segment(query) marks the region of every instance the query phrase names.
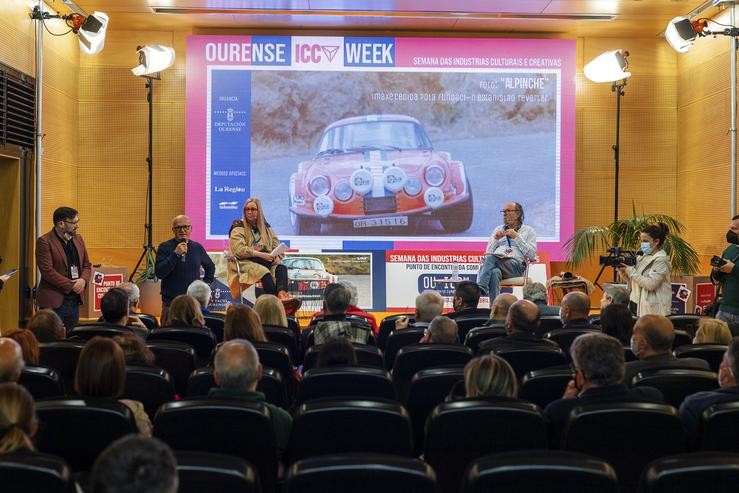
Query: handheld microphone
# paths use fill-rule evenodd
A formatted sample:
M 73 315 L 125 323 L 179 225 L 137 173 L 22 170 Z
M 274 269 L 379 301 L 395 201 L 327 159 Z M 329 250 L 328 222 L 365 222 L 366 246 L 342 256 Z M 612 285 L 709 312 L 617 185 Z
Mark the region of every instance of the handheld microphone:
M 180 261 L 183 263 L 187 262 L 186 261 L 186 253 L 183 253 L 180 257 Z

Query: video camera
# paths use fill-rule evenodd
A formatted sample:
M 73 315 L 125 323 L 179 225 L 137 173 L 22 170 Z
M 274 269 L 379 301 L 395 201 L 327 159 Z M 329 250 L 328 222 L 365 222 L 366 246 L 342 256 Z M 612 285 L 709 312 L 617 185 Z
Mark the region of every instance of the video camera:
M 726 264 L 727 260 L 715 255 L 710 259 L 710 265 L 714 267 L 719 268 Z
M 630 266 L 636 265 L 637 259 L 637 255 L 641 254 L 641 251 L 637 252 L 629 250 L 622 250 L 619 246 L 615 246 L 608 249 L 608 255 L 601 255 L 599 258 L 600 265 L 604 267 L 618 267 L 622 264 Z

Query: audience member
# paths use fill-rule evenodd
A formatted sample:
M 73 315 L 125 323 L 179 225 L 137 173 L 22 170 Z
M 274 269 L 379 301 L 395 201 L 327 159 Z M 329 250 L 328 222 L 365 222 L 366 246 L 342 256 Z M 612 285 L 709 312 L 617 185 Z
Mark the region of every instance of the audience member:
M 210 314 L 208 307 L 211 297 L 211 287 L 203 281 L 198 279 L 194 281 L 188 286 L 186 294 L 193 297 L 199 304 L 202 314 Z
M 626 305 L 628 308 L 629 298 L 629 293 L 627 289 L 622 286 L 615 284 L 607 284 L 603 292 L 603 296 L 600 301 L 600 309 L 602 310 L 613 304 L 622 305 Z
M 518 385 L 515 373 L 509 363 L 502 358 L 491 354 L 487 354 L 473 359 L 467 363 L 464 369 L 464 377 L 465 393 L 467 398 L 493 398 L 505 400 L 516 400 L 518 393 Z
M 718 376 L 719 390 L 699 392 L 689 396 L 684 400 L 679 409 L 680 416 L 691 440 L 696 440 L 702 418 L 703 411 L 712 405 L 727 402 L 739 401 L 739 387 L 736 377 L 739 373 L 739 337 L 734 337 L 729 343 L 719 368 Z
M 148 348 L 144 340 L 139 337 L 132 334 L 122 334 L 112 338 L 120 346 L 123 351 L 126 365 L 137 366 L 155 366 L 155 356 L 152 351 Z
M 265 401 L 265 395 L 261 392 L 256 391 L 257 384 L 262 377 L 262 368 L 257 351 L 251 343 L 242 339 L 235 339 L 222 344 L 216 354 L 214 364 L 214 379 L 219 388 L 212 388 L 209 393 L 209 399 L 233 400 L 264 403 L 269 409 L 275 438 L 275 444 L 278 458 L 281 458 L 287 446 L 292 426 L 292 417 L 284 410 Z
M 490 319 L 483 325 L 486 327 L 505 327 L 508 312 L 511 306 L 518 301 L 515 295 L 508 293 L 501 293 L 493 301 L 490 311 Z
M 573 341 L 570 351 L 575 377 L 569 382 L 562 398 L 551 403 L 545 408 L 544 415 L 551 422 L 552 446 L 558 446 L 560 434 L 572 410 L 581 405 L 611 402 L 643 402 L 660 403 L 664 402 L 662 394 L 656 389 L 649 387 L 628 388 L 623 384 L 625 370 L 623 345 L 615 338 L 598 332 L 588 332 L 578 337 Z
M 138 317 L 129 315 L 129 299 L 127 293 L 122 289 L 116 287 L 108 290 L 102 297 L 100 301 L 100 306 L 103 322 L 110 325 L 121 328 L 126 327 L 134 333 L 142 338 L 146 338 L 149 332 L 145 325 Z
M 205 328 L 205 323 L 204 318 L 197 301 L 192 297 L 188 295 L 177 295 L 171 302 L 168 307 L 167 316 L 163 323 L 163 327 L 186 327 Z
M 17 329 L 8 333 L 4 337 L 12 339 L 20 345 L 22 352 L 22 356 L 25 364 L 30 365 L 39 365 L 39 356 L 40 350 L 38 341 L 35 336 L 30 330 L 24 329 Z
M 536 304 L 527 300 L 520 300 L 513 303 L 507 311 L 507 317 L 505 323 L 506 337 L 498 337 L 484 341 L 479 345 L 478 354 L 482 354 L 504 350 L 519 349 L 555 349 L 560 348 L 556 342 L 547 339 L 537 338 L 536 333 L 539 322 L 539 310 Z
M 124 282 L 116 286 L 128 295 L 128 319 L 125 325 L 132 327 L 142 327 L 148 329 L 139 316 L 139 312 L 140 290 L 137 284 L 130 282 Z
M 17 382 L 25 365 L 23 359 L 21 346 L 15 341 L 3 336 L 0 340 L 0 383 L 11 382 Z
M 633 377 L 639 372 L 646 370 L 653 370 L 665 368 L 687 368 L 709 370 L 709 365 L 705 360 L 696 358 L 677 358 L 671 352 L 675 334 L 673 324 L 667 317 L 660 315 L 642 315 L 635 323 L 631 340 L 631 350 L 639 360 L 626 363 L 624 382 L 630 386 Z
M 38 427 L 35 411 L 34 400 L 28 391 L 23 387 L 15 383 L 0 383 L 0 455 L 8 454 L 20 451 L 34 451 L 32 440 Z
M 358 292 L 356 286 L 352 283 L 346 280 L 342 280 L 338 282 L 348 290 L 350 297 L 349 305 L 346 309 L 346 314 L 364 318 L 369 325 L 374 335 L 377 335 L 379 329 L 374 315 L 365 311 L 358 307 Z M 320 317 L 324 317 L 325 314 L 322 310 L 313 314 L 312 319 L 316 319 Z
M 256 311 L 244 304 L 232 304 L 227 309 L 224 322 L 224 341 L 228 341 L 236 339 L 245 339 L 252 342 L 267 342 L 260 318 Z
M 437 291 L 429 290 L 425 290 L 415 298 L 415 321 L 413 325 L 414 328 L 428 328 L 432 320 L 436 317 L 442 315 L 444 307 L 444 301 L 442 296 Z M 395 330 L 409 327 L 409 320 L 406 316 L 398 318 L 395 322 Z
M 127 435 L 117 440 L 107 447 L 98 457 L 94 464 L 89 481 L 91 493 L 177 493 L 179 483 L 176 460 L 171 450 L 166 444 L 155 438 L 149 438 L 138 435 Z
M 39 343 L 52 342 L 66 338 L 66 330 L 61 319 L 56 312 L 50 309 L 41 309 L 34 314 L 29 321 L 27 328 L 34 333 Z
M 347 319 L 347 310 L 351 302 L 351 294 L 344 284 L 332 283 L 326 286 L 323 293 L 323 310 L 325 314 L 322 320 L 318 321 L 313 330 L 315 344 L 322 344 L 331 337 L 340 336 L 348 337 L 352 342 L 367 343 L 371 334 L 371 329 L 369 325 L 364 323 L 360 324 L 354 323 Z
M 695 344 L 714 344 L 727 345 L 732 338 L 732 335 L 727 323 L 721 320 L 709 318 L 704 318 L 699 321 L 697 330 L 694 337 L 693 342 Z
M 439 315 L 433 319 L 426 330 L 424 335 L 419 342 L 424 343 L 449 344 L 458 344 L 459 342 L 457 322 L 445 316 Z
M 528 300 L 536 304 L 539 308 L 540 316 L 558 316 L 559 314 L 560 307 L 548 305 L 548 294 L 546 286 L 539 282 L 525 284 L 522 289 L 523 291 L 523 299 Z
M 476 283 L 471 281 L 461 281 L 456 284 L 452 304 L 454 311 L 446 315 L 453 319 L 484 316 L 488 314 L 490 310 L 478 308 L 479 300 L 481 296 L 480 286 Z
M 327 340 L 320 348 L 318 355 L 316 367 L 321 368 L 337 366 L 353 366 L 357 365 L 357 361 L 356 352 L 351 342 L 346 337 L 334 337 Z
M 287 316 L 282 303 L 275 295 L 264 294 L 257 298 L 254 304 L 254 311 L 258 314 L 263 326 L 268 326 L 288 328 Z
M 139 431 L 147 436 L 151 435 L 152 425 L 141 402 L 127 399 L 119 399 L 123 393 L 126 375 L 124 353 L 120 346 L 110 338 L 98 337 L 92 337 L 85 345 L 80 354 L 76 370 L 74 387 L 76 392 L 83 397 L 109 399 L 113 400 L 117 399 L 123 404 L 130 408 L 136 420 Z
M 590 300 L 587 294 L 580 291 L 573 291 L 566 294 L 562 300 L 560 310 L 560 317 L 563 323 L 562 330 L 601 330 L 598 326 L 590 324 L 587 319 L 590 309 Z
M 603 333 L 614 337 L 620 341 L 625 346 L 629 346 L 635 321 L 631 312 L 628 308 L 627 304 L 615 303 L 606 305 L 601 311 L 600 316 L 600 321 L 599 325 Z

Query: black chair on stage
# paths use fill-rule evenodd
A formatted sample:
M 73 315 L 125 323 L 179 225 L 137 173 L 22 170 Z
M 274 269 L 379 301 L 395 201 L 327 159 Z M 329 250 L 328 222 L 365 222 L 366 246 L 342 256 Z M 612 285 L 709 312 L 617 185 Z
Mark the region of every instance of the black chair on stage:
M 330 454 L 342 454 L 352 452 L 368 452 L 399 455 L 409 457 L 413 456 L 413 452 L 410 419 L 406 410 L 398 402 L 378 400 L 346 400 L 321 399 L 304 402 L 295 412 L 289 448 L 289 463 L 315 456 Z
M 87 341 L 94 337 L 112 337 L 127 334 L 134 334 L 133 329 L 123 326 L 115 326 L 111 324 L 91 324 L 89 325 L 80 325 L 73 328 L 68 335 L 71 340 L 76 340 Z
M 377 346 L 358 343 L 353 343 L 358 365 L 367 367 L 383 369 L 383 353 Z M 319 353 L 321 349 L 322 345 L 314 345 L 309 348 L 305 355 L 303 363 L 303 372 L 316 368 Z
M 446 493 L 452 493 L 460 490 L 461 481 L 469 463 L 491 453 L 518 450 L 545 449 L 547 445 L 546 425 L 540 410 L 536 405 L 524 402 L 494 402 L 482 400 L 466 400 L 444 403 L 436 407 L 428 418 L 424 451 L 424 460 L 436 471 L 442 490 Z
M 657 458 L 685 452 L 685 437 L 682 424 L 674 407 L 663 404 L 641 403 L 630 402 L 593 404 L 579 407 L 573 410 L 562 435 L 561 449 L 585 453 L 604 459 L 615 468 L 622 492 L 635 492 L 644 465 Z M 635 437 L 638 437 L 639 444 L 635 447 Z
M 287 389 L 283 379 L 281 373 L 275 369 L 263 366 L 263 372 L 262 379 L 258 382 L 256 390 L 265 394 L 265 398 L 268 403 L 275 405 L 284 409 L 288 409 Z M 204 367 L 195 370 L 191 373 L 188 383 L 186 395 L 188 399 L 193 399 L 206 398 L 211 388 L 217 387 L 214 380 L 212 367 Z
M 661 458 L 654 461 L 647 466 L 642 476 L 639 491 L 641 493 L 692 493 L 702 491 L 709 491 L 713 493 L 730 493 L 735 492 L 739 483 L 739 454 L 722 452 L 699 452 L 695 453 L 675 455 Z
M 678 407 L 688 395 L 703 391 L 714 390 L 718 388 L 717 374 L 711 371 L 690 369 L 660 369 L 640 372 L 632 378 L 631 387 L 649 386 L 659 389 L 663 395 L 666 403 Z
M 278 467 L 274 433 L 268 408 L 262 403 L 214 400 L 188 400 L 168 403 L 161 407 L 154 419 L 154 436 L 164 441 L 175 451 L 182 450 L 219 453 L 233 455 L 249 461 L 259 473 L 262 491 L 266 493 L 274 493 Z
M 483 342 L 487 340 L 499 337 L 505 337 L 507 334 L 504 327 L 481 327 L 483 326 L 473 328 L 468 332 L 464 340 L 464 345 L 471 348 L 476 355 L 479 350 L 479 345 Z
M 567 367 L 561 367 L 557 368 L 549 368 L 528 372 L 522 376 L 519 392 L 519 398 L 537 404 L 543 409 L 550 403 L 561 398 L 570 380 L 574 377 L 571 368 Z
M 464 381 L 463 367 L 455 368 L 435 368 L 418 371 L 412 378 L 409 387 L 407 400 L 404 404 L 409 413 L 413 429 L 414 445 L 418 454 L 422 453 L 425 436 L 425 425 L 428 417 L 436 406 L 444 402 L 456 384 Z
M 65 341 L 63 340 L 39 344 L 40 350 L 39 361 L 39 365 L 45 367 L 53 369 L 58 373 L 62 380 L 66 393 L 72 393 L 74 388 L 74 380 L 78 359 L 85 342 L 75 341 Z
M 143 322 L 147 329 L 151 331 L 159 328 L 159 324 L 157 318 L 153 315 L 142 313 L 135 315 Z
M 71 473 L 66 461 L 60 457 L 36 452 L 16 452 L 18 453 L 4 454 L 0 455 L 0 479 L 3 493 L 26 493 L 33 492 L 56 493 L 71 493 L 75 489 L 70 479 Z
M 386 351 L 386 342 L 390 335 L 395 329 L 395 321 L 402 317 L 409 317 L 409 324 L 412 325 L 415 321 L 415 313 L 406 313 L 404 314 L 396 314 L 385 317 L 380 323 L 378 329 L 377 346 L 384 351 Z
M 719 366 L 727 349 L 727 345 L 711 344 L 691 344 L 678 347 L 672 352 L 676 357 L 681 358 L 693 357 L 707 361 L 712 371 L 718 372 Z
M 163 404 L 175 400 L 175 388 L 169 373 L 165 370 L 158 367 L 136 366 L 127 366 L 124 392 L 122 398 L 131 399 L 141 402 L 149 416 L 154 416 L 159 407 Z
M 566 354 L 562 349 L 555 347 L 550 348 L 532 349 L 509 349 L 503 348 L 494 354 L 506 360 L 511 366 L 518 378 L 529 372 L 559 366 L 567 365 L 568 361 Z
M 175 451 L 179 481 L 178 493 L 200 493 L 204 491 L 252 493 L 261 493 L 261 489 L 258 472 L 247 460 L 231 455 L 192 451 Z
M 186 394 L 189 375 L 198 367 L 197 357 L 194 349 L 191 345 L 176 341 L 162 340 L 155 341 L 147 341 L 147 347 L 154 353 L 157 367 L 165 368 L 172 378 L 177 394 L 181 396 L 187 395 Z
M 216 338 L 212 331 L 206 327 L 197 328 L 193 327 L 166 327 L 154 331 L 148 336 L 147 341 L 173 341 L 188 344 L 192 346 L 200 364 L 206 364 L 210 358 L 216 345 Z
M 465 346 L 457 345 L 435 344 L 414 344 L 403 347 L 397 354 L 395 364 L 392 371 L 392 376 L 396 391 L 396 396 L 400 402 L 407 402 L 408 389 L 413 376 L 419 371 L 431 368 L 446 367 L 463 367 L 473 357 L 471 349 Z
M 699 449 L 709 451 L 720 451 L 739 452 L 739 402 L 726 402 L 711 406 L 703 412 L 702 421 L 699 434 Z
M 65 393 L 62 381 L 59 373 L 50 368 L 35 366 L 25 366 L 21 373 L 18 383 L 26 388 L 36 401 L 49 398 L 63 397 Z
M 40 425 L 40 431 L 36 439 L 36 445 L 39 451 L 63 457 L 75 472 L 89 471 L 100 452 L 117 439 L 125 435 L 139 432 L 132 412 L 127 406 L 117 401 L 90 399 L 61 399 L 36 402 L 36 410 Z
M 384 361 L 385 369 L 390 370 L 393 368 L 397 355 L 401 348 L 409 345 L 418 343 L 424 335 L 426 328 L 421 328 L 411 327 L 393 332 L 387 339 L 384 351 Z
M 330 367 L 310 370 L 304 374 L 300 383 L 297 404 L 314 399 L 326 398 L 339 399 L 395 399 L 395 394 L 393 385 L 389 372 L 376 368 L 355 367 Z
M 349 491 L 353 493 L 439 493 L 439 489 L 434 471 L 420 459 L 379 454 L 363 453 L 348 453 L 339 455 L 329 455 L 304 459 L 294 463 L 289 469 L 282 493 L 345 493 Z
M 462 493 L 486 493 L 492 491 L 499 493 L 564 493 L 583 492 L 618 493 L 618 481 L 615 471 L 607 462 L 589 455 L 565 451 L 549 450 L 545 451 L 521 451 L 493 454 L 474 461 L 470 464 L 463 480 Z
M 218 343 L 223 342 L 224 326 L 224 322 L 225 318 L 223 314 L 215 313 L 212 313 L 203 315 L 205 324 L 213 333 Z

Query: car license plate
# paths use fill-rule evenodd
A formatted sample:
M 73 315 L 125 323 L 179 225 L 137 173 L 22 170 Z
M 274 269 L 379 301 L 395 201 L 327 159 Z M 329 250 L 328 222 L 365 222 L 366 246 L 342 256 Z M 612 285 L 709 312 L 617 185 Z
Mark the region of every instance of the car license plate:
M 353 224 L 354 228 L 382 227 L 389 226 L 408 226 L 408 216 L 393 216 L 391 217 L 368 218 L 364 219 L 354 219 Z

